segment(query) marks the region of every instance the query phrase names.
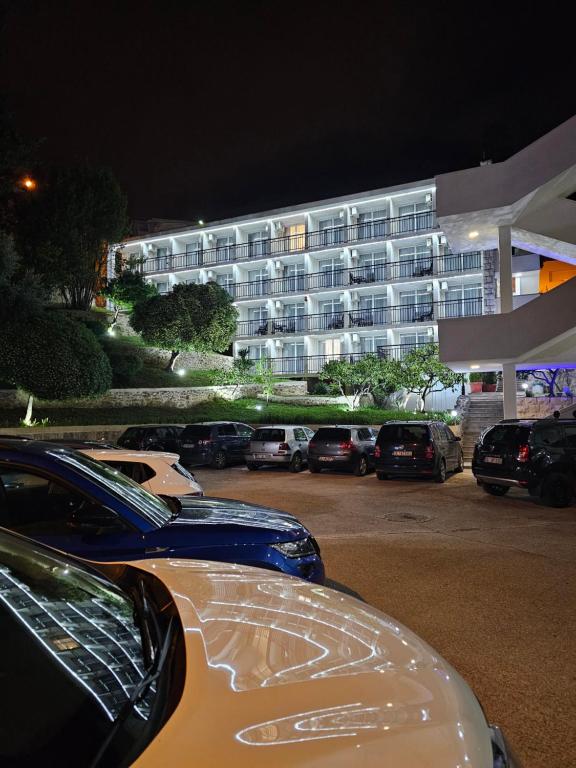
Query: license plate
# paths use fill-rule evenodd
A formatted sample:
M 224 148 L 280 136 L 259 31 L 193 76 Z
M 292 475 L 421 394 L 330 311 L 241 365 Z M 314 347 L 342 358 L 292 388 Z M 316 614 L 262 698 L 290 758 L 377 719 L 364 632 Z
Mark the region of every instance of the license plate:
M 329 462 L 334 460 L 334 457 L 326 456 L 320 456 L 319 459 L 321 461 Z
M 502 457 L 490 456 L 486 456 L 484 459 L 485 463 L 500 464 L 504 463 Z
M 192 449 L 196 447 L 197 446 L 193 443 L 185 443 L 187 444 L 182 444 L 182 447 Z
M 392 454 L 394 456 L 411 457 L 412 455 L 412 451 L 405 451 L 400 450 L 396 451 L 393 451 Z
M 262 459 L 264 459 L 269 458 L 269 454 L 261 453 L 257 453 L 256 455 L 255 453 L 255 458 Z

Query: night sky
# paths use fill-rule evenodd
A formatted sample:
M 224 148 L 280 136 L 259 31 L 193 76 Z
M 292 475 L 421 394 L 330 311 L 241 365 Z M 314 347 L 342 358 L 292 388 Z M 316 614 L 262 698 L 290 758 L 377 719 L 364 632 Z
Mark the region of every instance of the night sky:
M 291 2 L 132 0 L 4 0 L 0 45 L 0 95 L 22 134 L 44 138 L 38 158 L 45 163 L 85 160 L 111 166 L 127 194 L 131 216 L 211 220 L 409 181 L 476 164 L 484 157 L 502 159 L 576 113 L 575 46 L 566 3 L 466 2 Z

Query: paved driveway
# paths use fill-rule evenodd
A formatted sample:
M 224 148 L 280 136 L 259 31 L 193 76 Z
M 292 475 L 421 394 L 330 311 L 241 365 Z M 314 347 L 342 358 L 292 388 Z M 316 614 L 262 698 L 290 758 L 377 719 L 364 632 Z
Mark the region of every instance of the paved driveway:
M 321 545 L 329 576 L 349 586 L 369 602 L 408 625 L 444 655 L 472 685 L 491 720 L 502 725 L 526 768 L 566 768 L 576 763 L 576 506 L 561 511 L 543 507 L 515 490 L 503 499 L 490 497 L 479 490 L 469 472 L 450 478 L 445 485 L 416 481 L 377 481 L 373 474 L 363 478 L 333 472 L 293 475 L 284 470 L 264 469 L 250 473 L 242 466 L 221 471 L 198 469 L 196 473 L 208 494 L 247 500 L 292 511 L 311 529 Z

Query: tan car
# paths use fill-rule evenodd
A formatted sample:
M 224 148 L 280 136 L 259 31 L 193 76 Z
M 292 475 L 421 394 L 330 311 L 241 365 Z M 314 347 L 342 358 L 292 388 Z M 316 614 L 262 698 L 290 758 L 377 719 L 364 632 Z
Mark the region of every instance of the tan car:
M 3 695 L 9 704 L 9 717 L 0 719 L 0 764 L 17 765 L 170 768 L 184 767 L 285 768 L 504 768 L 513 766 L 499 731 L 489 727 L 475 695 L 454 669 L 420 638 L 392 618 L 343 593 L 270 571 L 216 562 L 169 559 L 91 565 L 0 528 L 0 652 Z

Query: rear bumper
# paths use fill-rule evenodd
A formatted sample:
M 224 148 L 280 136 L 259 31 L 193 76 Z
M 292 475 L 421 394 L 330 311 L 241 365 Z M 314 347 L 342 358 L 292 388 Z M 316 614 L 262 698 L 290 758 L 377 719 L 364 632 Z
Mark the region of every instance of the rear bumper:
M 267 454 L 264 458 L 260 457 L 264 454 L 252 453 L 245 453 L 244 455 L 246 462 L 264 464 L 286 464 L 290 463 L 293 454 L 283 454 L 281 455 Z
M 516 487 L 527 488 L 527 481 L 523 481 L 511 478 L 506 478 L 479 473 L 474 475 L 479 485 L 483 484 L 496 485 L 508 487 Z
M 421 459 L 417 459 L 408 463 L 376 460 L 376 471 L 388 474 L 411 477 L 412 476 L 423 476 L 430 477 L 435 473 L 436 469 L 434 461 L 429 461 Z
M 330 468 L 331 466 L 344 467 L 352 467 L 356 458 L 354 454 L 333 455 L 325 454 L 320 454 L 314 455 L 309 453 L 308 460 L 322 467 Z

